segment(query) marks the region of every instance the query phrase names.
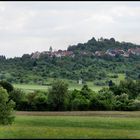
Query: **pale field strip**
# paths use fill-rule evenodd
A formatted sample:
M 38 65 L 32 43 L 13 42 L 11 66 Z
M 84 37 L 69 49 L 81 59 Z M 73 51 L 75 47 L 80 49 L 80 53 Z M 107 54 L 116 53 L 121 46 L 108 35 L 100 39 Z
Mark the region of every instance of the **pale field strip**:
M 63 111 L 59 112 L 55 111 L 57 112 L 46 111 L 42 112 L 43 111 L 17 111 L 16 114 L 17 115 L 38 116 L 90 116 L 95 117 L 93 116 L 106 117 L 140 117 L 140 111 Z

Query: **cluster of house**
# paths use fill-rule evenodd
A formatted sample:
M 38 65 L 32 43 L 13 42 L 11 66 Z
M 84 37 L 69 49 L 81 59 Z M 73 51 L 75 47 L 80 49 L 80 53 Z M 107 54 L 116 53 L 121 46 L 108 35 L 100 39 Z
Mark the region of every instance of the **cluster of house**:
M 74 53 L 71 51 L 63 50 L 60 50 L 56 51 L 49 53 L 50 57 L 57 56 L 55 57 L 60 57 L 67 56 L 74 57 Z
M 53 51 L 48 51 L 38 52 L 38 51 L 34 53 L 32 53 L 31 58 L 37 58 L 37 59 L 41 56 L 39 55 L 46 54 L 50 57 L 54 57 L 52 56 L 58 57 L 62 57 L 66 56 L 73 57 L 75 56 L 73 52 L 72 51 L 62 50 L 57 50 L 59 51 L 55 51 L 51 52 Z
M 133 55 L 140 55 L 140 48 L 132 48 L 128 49 L 127 51 L 125 51 L 122 49 L 109 49 L 106 51 L 105 52 L 101 51 L 97 51 L 95 52 L 95 56 L 101 56 L 108 55 L 114 57 L 118 55 L 125 56 L 123 57 L 128 57 L 132 54 Z
M 114 57 L 117 55 L 120 55 L 125 57 L 129 57 L 131 54 L 136 55 L 140 55 L 140 48 L 132 48 L 128 49 L 127 51 L 125 51 L 122 49 L 109 49 L 106 51 L 96 51 L 95 53 L 87 51 L 81 51 L 80 54 L 82 55 L 89 56 L 93 55 L 94 56 L 101 56 L 108 55 Z M 73 57 L 76 55 L 71 51 L 63 50 L 59 50 L 57 51 L 48 51 L 38 52 L 38 51 L 34 53 L 32 53 L 31 57 L 34 58 L 39 58 L 41 54 L 46 54 L 51 57 L 55 56 L 56 57 L 60 57 L 58 58 L 66 56 Z

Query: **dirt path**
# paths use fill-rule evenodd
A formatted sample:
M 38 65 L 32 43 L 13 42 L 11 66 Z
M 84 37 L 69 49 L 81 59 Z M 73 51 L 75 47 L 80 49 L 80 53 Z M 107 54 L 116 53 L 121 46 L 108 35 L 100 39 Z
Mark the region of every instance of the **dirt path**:
M 140 111 L 72 111 L 58 112 L 54 112 L 46 111 L 42 112 L 36 111 L 17 111 L 16 114 L 19 115 L 25 115 L 29 116 L 27 115 L 40 116 L 93 116 L 108 117 L 140 117 Z

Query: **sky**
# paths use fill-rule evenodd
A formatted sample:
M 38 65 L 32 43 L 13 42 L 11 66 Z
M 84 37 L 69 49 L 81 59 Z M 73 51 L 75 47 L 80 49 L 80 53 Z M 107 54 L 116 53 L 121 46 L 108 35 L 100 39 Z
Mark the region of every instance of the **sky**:
M 133 1 L 127 2 L 116 1 L 112 2 L 106 1 L 107 2 L 99 1 L 88 1 L 90 2 L 82 1 L 76 1 L 78 2 L 70 1 L 58 1 L 41 1 L 43 2 L 35 1 L 29 1 L 31 2 L 23 1 L 4 1 L 0 1 L 0 55 L 4 55 L 8 58 L 13 57 L 19 57 L 26 53 L 30 54 L 36 51 L 48 51 L 51 45 L 54 51 L 60 49 L 65 50 L 69 45 L 73 45 L 86 42 L 93 37 L 97 39 L 101 37 L 105 38 L 109 38 L 113 37 L 117 40 L 121 42 L 122 41 L 131 42 L 136 44 L 140 44 L 140 2 Z

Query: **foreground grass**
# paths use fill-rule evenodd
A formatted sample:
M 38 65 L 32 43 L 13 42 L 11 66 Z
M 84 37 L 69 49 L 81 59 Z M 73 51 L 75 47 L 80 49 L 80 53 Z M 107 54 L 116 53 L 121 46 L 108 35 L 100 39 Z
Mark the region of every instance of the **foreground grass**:
M 66 113 L 58 113 L 57 116 L 53 116 L 52 112 L 50 117 L 49 115 L 50 113 L 43 114 L 39 116 L 38 117 L 36 112 L 36 116 L 33 116 L 33 114 L 24 112 L 18 112 L 14 124 L 10 126 L 0 126 L 0 138 L 112 138 L 119 139 L 126 138 L 124 139 L 132 138 L 130 139 L 140 138 L 140 112 L 134 112 L 135 115 L 132 115 L 132 112 L 126 112 L 127 117 L 125 116 L 125 112 L 101 112 L 96 111 L 95 113 L 93 112 L 87 116 L 84 116 L 84 113 L 81 117 L 81 112 Z M 54 112 L 54 115 L 56 115 L 56 112 Z M 77 116 L 75 116 L 75 113 L 76 113 Z

